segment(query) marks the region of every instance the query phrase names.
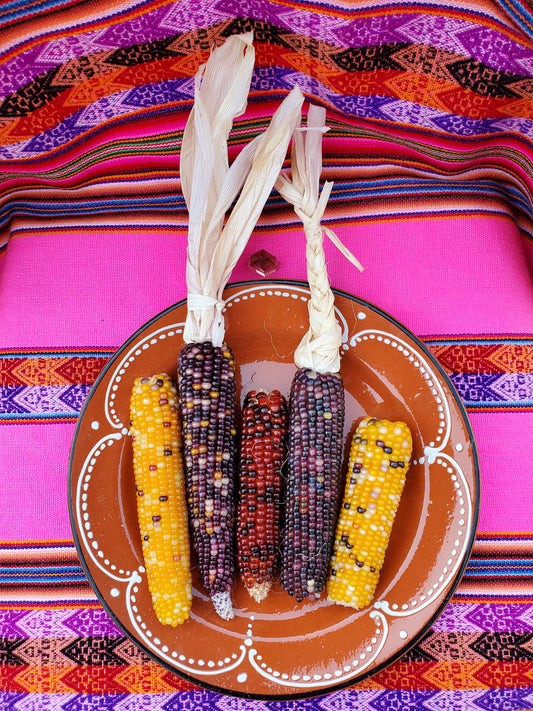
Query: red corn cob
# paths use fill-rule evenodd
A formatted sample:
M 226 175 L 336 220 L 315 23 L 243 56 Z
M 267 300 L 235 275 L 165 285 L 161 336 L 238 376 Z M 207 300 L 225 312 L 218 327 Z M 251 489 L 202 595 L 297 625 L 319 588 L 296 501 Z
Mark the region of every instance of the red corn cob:
M 269 393 L 262 391 L 252 391 L 246 395 L 243 405 L 238 507 L 237 512 L 237 542 L 238 566 L 242 580 L 250 595 L 259 602 L 267 596 L 275 576 L 280 540 L 281 495 L 282 487 L 282 470 L 286 456 L 287 406 L 285 398 L 277 389 Z

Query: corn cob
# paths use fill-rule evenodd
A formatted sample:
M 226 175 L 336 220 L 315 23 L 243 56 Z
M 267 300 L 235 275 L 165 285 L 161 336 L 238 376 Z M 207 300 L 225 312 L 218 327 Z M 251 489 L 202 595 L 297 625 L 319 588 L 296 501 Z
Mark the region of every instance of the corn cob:
M 252 598 L 259 602 L 267 596 L 275 576 L 280 540 L 281 495 L 282 487 L 282 470 L 286 456 L 287 408 L 285 397 L 276 389 L 269 393 L 262 391 L 252 391 L 247 394 L 243 403 L 239 477 L 239 492 L 237 514 L 237 541 L 238 565 L 242 581 Z
M 293 379 L 289 403 L 289 419 L 288 466 L 285 503 L 285 520 L 282 550 L 281 583 L 284 590 L 299 602 L 305 598 L 318 599 L 325 588 L 334 533 L 342 491 L 341 469 L 343 452 L 344 402 L 343 382 L 339 374 L 319 373 L 309 368 L 300 368 Z
M 157 618 L 162 624 L 175 626 L 184 622 L 189 616 L 192 600 L 192 590 L 188 528 L 180 439 L 176 388 L 167 374 L 160 374 L 136 379 L 131 394 L 130 410 L 134 474 L 137 497 L 137 508 L 142 547 L 148 584 Z
M 286 485 L 285 524 L 282 545 L 280 581 L 283 589 L 300 602 L 305 598 L 318 599 L 326 586 L 336 521 L 343 488 L 341 468 L 343 458 L 345 401 L 343 382 L 340 373 L 340 347 L 342 343 L 342 332 L 335 316 L 333 293 L 329 284 L 323 244 L 324 231 L 354 264 L 360 268 L 357 261 L 340 243 L 334 234 L 321 226 L 321 219 L 333 184 L 326 183 L 319 197 L 319 178 L 321 170 L 321 141 L 325 120 L 325 111 L 312 105 L 308 112 L 307 132 L 295 132 L 292 154 L 292 182 L 281 174 L 275 185 L 283 197 L 293 204 L 297 215 L 302 219 L 306 240 L 307 273 L 311 297 L 309 303 L 309 329 L 296 349 L 294 361 L 298 369 L 292 383 L 289 404 L 288 472 Z
M 352 440 L 349 457 L 349 465 L 343 501 L 336 530 L 328 588 L 328 599 L 358 609 L 365 607 L 370 603 L 375 593 L 399 502 L 403 490 L 412 450 L 412 438 L 408 426 L 402 422 L 366 418 L 360 423 Z
M 229 592 L 235 576 L 235 554 L 234 533 L 235 511 L 234 486 L 237 445 L 236 438 L 236 396 L 234 358 L 228 346 L 216 347 L 207 341 L 202 343 L 191 343 L 181 349 L 178 359 L 178 371 L 182 432 L 187 489 L 187 501 L 192 527 L 192 538 L 202 582 L 218 613 L 223 619 L 232 619 L 233 613 Z
M 198 561 L 203 584 L 219 614 L 227 620 L 233 616 L 231 593 L 235 570 L 234 517 L 237 474 L 235 416 L 235 375 L 233 357 L 225 342 L 224 302 L 223 293 L 231 273 L 245 247 L 277 178 L 300 115 L 303 96 L 296 86 L 279 106 L 266 130 L 243 148 L 230 166 L 227 142 L 234 118 L 244 112 L 252 76 L 254 52 L 251 33 L 231 36 L 213 52 L 196 74 L 194 105 L 184 131 L 180 159 L 181 185 L 189 213 L 186 278 L 187 286 L 187 314 L 183 334 L 185 346 L 178 358 L 178 377 L 183 425 L 184 461 L 189 492 L 188 502 L 193 544 Z

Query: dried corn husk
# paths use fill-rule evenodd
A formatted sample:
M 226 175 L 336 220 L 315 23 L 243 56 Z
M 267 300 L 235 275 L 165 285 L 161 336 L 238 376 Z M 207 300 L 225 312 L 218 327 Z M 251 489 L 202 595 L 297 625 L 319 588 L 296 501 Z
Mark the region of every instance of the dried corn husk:
M 188 294 L 188 310 L 184 333 L 185 342 L 212 341 L 217 347 L 223 344 L 225 330 L 222 294 L 233 269 L 244 249 L 279 174 L 293 133 L 299 122 L 303 97 L 298 87 L 294 88 L 280 105 L 267 129 L 242 150 L 230 167 L 228 157 L 227 142 L 234 118 L 243 113 L 246 106 L 254 63 L 253 34 L 233 35 L 221 46 L 213 51 L 205 65 L 200 68 L 195 78 L 195 96 L 194 105 L 184 132 L 181 154 L 181 173 L 182 187 L 189 213 L 188 247 L 186 277 Z M 237 197 L 235 204 L 226 220 L 226 213 Z
M 320 224 L 333 186 L 333 182 L 326 182 L 320 194 L 319 183 L 322 167 L 322 136 L 325 131 L 325 109 L 311 104 L 308 114 L 307 127 L 296 130 L 293 142 L 291 164 L 292 180 L 282 173 L 274 186 L 286 200 L 291 203 L 302 222 L 306 239 L 306 251 L 307 273 L 311 296 L 308 303 L 309 319 L 309 328 L 295 351 L 294 362 L 298 368 L 309 368 L 322 373 L 335 373 L 340 371 L 340 347 L 342 343 L 342 332 L 334 312 L 334 296 L 329 283 L 323 244 L 324 233 L 354 266 L 362 270 L 360 263 L 340 241 L 333 231 Z

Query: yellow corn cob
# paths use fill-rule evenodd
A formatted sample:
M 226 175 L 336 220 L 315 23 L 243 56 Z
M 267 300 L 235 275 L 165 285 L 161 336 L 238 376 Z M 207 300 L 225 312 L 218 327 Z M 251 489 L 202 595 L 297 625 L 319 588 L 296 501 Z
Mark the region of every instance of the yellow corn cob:
M 186 503 L 179 430 L 177 392 L 169 376 L 164 373 L 136 379 L 132 388 L 130 409 L 134 472 L 137 497 L 137 509 L 147 580 L 156 616 L 162 624 L 174 626 L 182 623 L 188 618 L 192 600 L 192 588 Z
M 389 540 L 393 523 L 403 489 L 412 451 L 412 439 L 410 430 L 405 423 L 366 417 L 359 425 L 351 443 L 348 472 L 343 500 L 337 525 L 328 586 L 328 599 L 357 609 L 365 608 L 371 601 L 375 592 Z

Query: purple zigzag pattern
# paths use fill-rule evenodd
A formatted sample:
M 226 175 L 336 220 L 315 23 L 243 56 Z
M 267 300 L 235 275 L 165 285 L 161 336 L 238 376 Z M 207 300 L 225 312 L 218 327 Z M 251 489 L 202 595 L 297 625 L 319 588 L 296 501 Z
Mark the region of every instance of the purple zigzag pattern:
M 450 377 L 463 401 L 467 407 L 473 408 L 495 404 L 507 407 L 521 407 L 533 405 L 533 374 L 529 373 L 481 374 L 470 373 L 462 374 L 452 373 Z
M 533 71 L 533 54 L 530 49 L 493 29 L 474 22 L 430 14 L 404 15 L 394 12 L 381 16 L 360 17 L 352 20 L 336 17 L 334 13 L 315 13 L 304 8 L 288 8 L 271 3 L 267 0 L 252 0 L 246 6 L 246 14 L 256 19 L 268 22 L 293 32 L 306 34 L 340 48 L 409 41 L 431 45 L 453 52 L 470 56 L 495 68 L 519 74 L 530 75 Z M 243 16 L 243 6 L 240 0 L 221 0 L 213 5 L 208 1 L 186 0 L 166 7 L 160 8 L 108 28 L 76 33 L 35 46 L 7 61 L 0 68 L 0 96 L 8 96 L 50 69 L 82 56 L 136 44 L 140 36 L 147 42 L 213 25 L 228 19 Z
M 488 631 L 520 633 L 533 632 L 533 609 L 530 605 L 523 603 L 507 603 L 501 600 L 497 605 L 490 603 L 454 603 L 447 606 L 440 617 L 434 622 L 433 629 L 437 632 L 445 632 L 451 629 L 463 633 L 476 633 Z
M 0 610 L 0 637 L 15 637 L 19 638 L 42 637 L 98 636 L 107 637 L 122 636 L 119 629 L 103 609 L 97 608 L 81 608 L 75 611 L 57 608 L 58 609 L 33 609 L 29 610 L 11 609 Z M 503 633 L 524 634 L 533 632 L 533 608 L 525 603 L 508 603 L 501 601 L 497 603 L 450 603 L 433 625 L 434 632 L 445 632 L 452 630 L 462 633 L 496 632 Z
M 520 131 L 523 136 L 533 138 L 533 121 L 529 119 L 484 119 L 476 120 L 448 114 L 417 104 L 387 97 L 372 97 L 337 95 L 312 77 L 286 69 L 259 69 L 254 74 L 252 90 L 288 90 L 297 82 L 303 90 L 349 115 L 389 122 L 393 121 L 426 129 L 461 136 L 478 136 L 513 130 L 519 121 Z M 162 96 L 166 102 L 192 99 L 193 88 L 192 79 L 154 83 L 135 89 L 129 89 L 106 97 L 75 113 L 49 130 L 22 142 L 0 146 L 0 160 L 14 160 L 37 156 L 62 146 L 106 121 L 123 117 L 140 108 L 152 108 L 157 112 Z
M 122 634 L 116 625 L 109 616 L 103 609 L 98 609 L 88 608 L 78 610 L 74 613 L 67 616 L 63 621 L 63 625 L 80 637 L 89 636 L 99 636 L 106 637 L 121 636 Z
M 194 689 L 177 693 L 157 694 L 68 694 L 52 695 L 15 692 L 0 692 L 0 708 L 12 711 L 25 711 L 43 709 L 50 711 L 102 711 L 112 709 L 123 711 L 346 711 L 353 709 L 359 711 L 522 711 L 532 708 L 533 695 L 530 689 L 496 689 L 487 691 L 473 690 L 426 691 L 394 690 L 374 691 L 354 688 L 334 692 L 317 698 L 281 701 L 264 701 L 233 697 L 202 689 Z
M 78 415 L 92 385 L 86 384 L 76 384 L 65 386 L 38 386 L 16 387 L 6 386 L 0 388 L 0 419 L 15 415 L 41 416 L 67 414 Z

